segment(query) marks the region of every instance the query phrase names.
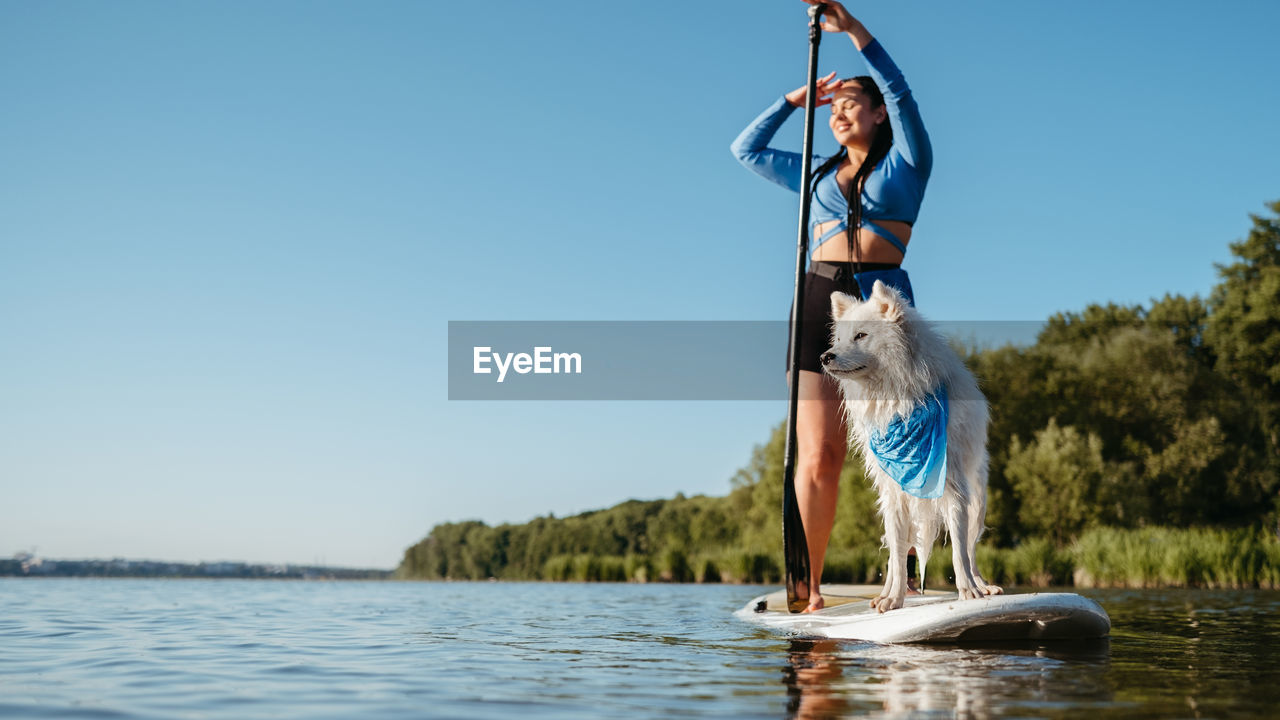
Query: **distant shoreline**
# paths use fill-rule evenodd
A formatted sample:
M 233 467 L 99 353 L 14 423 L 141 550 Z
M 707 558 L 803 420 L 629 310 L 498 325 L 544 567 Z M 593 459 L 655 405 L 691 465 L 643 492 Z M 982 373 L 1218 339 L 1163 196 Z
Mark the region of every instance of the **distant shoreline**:
M 394 578 L 394 570 L 282 564 L 260 564 L 240 562 L 184 563 L 141 560 L 114 559 L 106 560 L 68 560 L 39 558 L 26 554 L 20 554 L 10 559 L 0 560 L 0 577 L 56 578 L 61 577 L 112 578 L 241 579 L 389 580 Z

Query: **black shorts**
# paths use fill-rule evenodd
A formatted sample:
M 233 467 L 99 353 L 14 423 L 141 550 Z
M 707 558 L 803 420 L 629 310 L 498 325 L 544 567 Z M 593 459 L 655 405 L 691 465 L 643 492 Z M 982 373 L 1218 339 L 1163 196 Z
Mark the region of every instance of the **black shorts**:
M 819 357 L 831 347 L 830 334 L 832 327 L 830 295 L 837 290 L 865 299 L 865 293 L 859 286 L 858 280 L 873 277 L 887 271 L 895 271 L 883 278 L 906 295 L 909 301 L 913 301 L 912 292 L 905 271 L 900 271 L 897 264 L 862 263 L 859 274 L 854 272 L 855 263 L 842 263 L 819 261 L 811 261 L 805 277 L 803 315 L 800 319 L 800 370 L 823 372 Z M 791 366 L 790 333 L 784 367 L 789 371 Z

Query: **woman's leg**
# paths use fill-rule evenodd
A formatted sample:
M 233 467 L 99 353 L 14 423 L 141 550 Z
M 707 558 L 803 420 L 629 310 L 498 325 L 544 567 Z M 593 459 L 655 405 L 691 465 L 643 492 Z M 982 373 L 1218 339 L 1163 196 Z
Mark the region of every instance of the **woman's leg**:
M 920 594 L 919 587 L 920 583 L 917 580 L 917 571 L 918 565 L 916 547 L 911 547 L 908 554 L 907 563 L 907 595 L 916 595 Z M 919 577 L 923 581 L 923 569 L 920 569 Z
M 796 426 L 796 451 L 795 488 L 810 557 L 810 610 L 823 608 L 820 584 L 826 549 L 834 521 L 840 475 L 847 452 L 847 434 L 843 420 L 837 382 L 821 373 L 801 370 L 800 375 L 798 410 Z

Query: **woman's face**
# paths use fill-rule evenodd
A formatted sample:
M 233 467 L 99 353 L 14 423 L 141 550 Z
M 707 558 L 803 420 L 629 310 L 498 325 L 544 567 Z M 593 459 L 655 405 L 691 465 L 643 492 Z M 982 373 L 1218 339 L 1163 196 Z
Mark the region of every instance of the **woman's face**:
M 857 82 L 846 82 L 833 94 L 830 105 L 831 113 L 829 124 L 835 139 L 840 145 L 857 147 L 863 149 L 869 148 L 879 124 L 886 121 L 887 111 L 883 105 L 873 108 L 871 97 L 863 91 Z

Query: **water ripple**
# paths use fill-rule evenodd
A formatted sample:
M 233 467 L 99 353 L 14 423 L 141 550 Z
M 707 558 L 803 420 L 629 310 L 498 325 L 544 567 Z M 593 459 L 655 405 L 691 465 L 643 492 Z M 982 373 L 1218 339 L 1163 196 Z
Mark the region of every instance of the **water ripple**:
M 1190 591 L 1089 593 L 1108 607 L 1115 628 L 1111 640 L 1080 645 L 993 647 L 884 646 L 784 638 L 747 626 L 729 615 L 755 592 L 742 587 L 513 584 L 337 583 L 177 580 L 0 579 L 0 718 L 431 718 L 761 717 L 1074 717 L 1263 716 L 1279 702 L 1280 593 Z

